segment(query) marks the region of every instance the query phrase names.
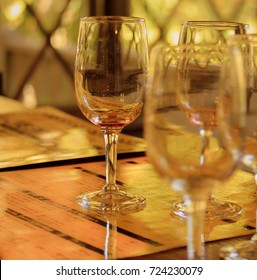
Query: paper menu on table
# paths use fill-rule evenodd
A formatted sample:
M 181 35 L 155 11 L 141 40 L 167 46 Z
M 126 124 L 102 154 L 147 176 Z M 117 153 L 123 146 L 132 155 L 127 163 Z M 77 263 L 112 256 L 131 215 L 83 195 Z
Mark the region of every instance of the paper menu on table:
M 104 259 L 107 241 L 107 218 L 89 215 L 82 210 L 80 206 L 76 204 L 75 198 L 80 192 L 99 189 L 104 183 L 102 176 L 104 172 L 104 165 L 100 164 L 99 175 L 94 174 L 94 170 L 83 165 L 59 166 L 52 168 L 39 168 L 4 172 L 0 172 L 0 192 L 5 200 L 5 206 L 2 202 L 0 251 L 2 259 Z M 123 258 L 159 251 L 166 248 L 163 237 L 157 233 L 150 233 L 147 228 L 141 227 L 137 230 L 137 220 L 136 215 L 128 215 L 124 226 L 118 221 L 122 218 L 117 216 L 117 234 L 108 232 L 109 238 L 117 238 L 117 258 Z M 131 229 L 131 226 L 136 228 L 136 230 Z M 112 222 L 116 219 L 112 218 Z
M 86 121 L 72 116 L 52 107 L 41 107 L 30 110 L 25 110 L 8 114 L 0 114 L 0 151 L 1 155 L 0 168 L 12 167 L 17 166 L 65 160 L 98 156 L 105 154 L 103 136 L 100 128 Z M 118 153 L 127 153 L 145 151 L 145 142 L 143 139 L 123 134 L 119 136 Z
M 105 182 L 105 162 L 93 162 L 4 172 L 0 172 L 0 189 L 2 205 L 0 234 L 1 238 L 0 247 L 3 259 L 23 258 L 36 259 L 103 259 L 106 247 L 107 227 L 107 218 L 89 215 L 75 202 L 75 197 L 83 192 L 99 190 Z M 116 239 L 117 258 L 129 258 L 135 256 L 140 256 L 186 245 L 186 223 L 171 215 L 171 203 L 181 198 L 179 193 L 172 191 L 166 182 L 159 178 L 145 157 L 125 159 L 118 161 L 118 168 L 117 181 L 121 189 L 130 192 L 145 196 L 147 200 L 147 206 L 142 212 L 117 217 L 117 234 L 110 235 Z M 235 219 L 217 220 L 206 225 L 206 240 L 216 240 L 255 233 L 255 186 L 252 174 L 238 170 L 229 181 L 215 192 L 217 198 L 224 199 L 240 204 L 243 208 L 243 214 Z

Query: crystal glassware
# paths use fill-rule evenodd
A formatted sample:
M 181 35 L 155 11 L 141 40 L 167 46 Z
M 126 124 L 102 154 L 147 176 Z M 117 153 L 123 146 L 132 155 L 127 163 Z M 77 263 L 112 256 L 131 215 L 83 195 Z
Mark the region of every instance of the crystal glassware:
M 257 186 L 257 128 L 256 124 L 257 118 L 257 50 L 257 34 L 247 34 L 245 35 L 236 35 L 231 37 L 228 43 L 231 53 L 238 52 L 240 53 L 243 61 L 242 72 L 244 75 L 245 83 L 242 83 L 242 90 L 245 90 L 246 94 L 246 102 L 247 106 L 246 115 L 246 127 L 244 131 L 244 147 L 242 157 L 242 167 L 254 173 L 255 183 Z M 234 259 L 241 260 L 246 259 L 257 260 L 257 233 L 255 233 L 250 240 L 236 243 L 232 245 L 228 245 L 221 248 L 220 253 L 221 258 L 230 260 Z
M 80 19 L 80 24 L 77 45 L 77 50 L 75 62 L 75 85 L 77 102 L 80 109 L 87 119 L 97 126 L 102 130 L 105 142 L 106 156 L 106 183 L 101 190 L 90 193 L 83 193 L 76 198 L 77 202 L 85 208 L 89 210 L 93 210 L 103 212 L 130 212 L 137 211 L 144 208 L 146 203 L 145 198 L 138 195 L 131 194 L 120 190 L 116 182 L 117 149 L 118 137 L 123 128 L 128 125 L 136 119 L 142 111 L 144 94 L 146 86 L 146 78 L 148 66 L 148 49 L 146 25 L 144 19 L 135 17 L 108 16 L 88 17 Z
M 155 50 L 155 59 L 151 63 L 152 73 L 146 96 L 145 111 L 145 137 L 147 141 L 147 155 L 157 171 L 162 176 L 169 179 L 172 188 L 182 192 L 187 214 L 186 218 L 187 224 L 187 245 L 188 259 L 202 259 L 206 258 L 204 246 L 204 225 L 206 205 L 210 192 L 216 187 L 223 187 L 222 182 L 231 176 L 236 168 L 240 158 L 240 120 L 238 112 L 241 108 L 240 106 L 233 106 L 239 93 L 235 90 L 238 81 L 236 65 L 233 72 L 227 73 L 232 75 L 234 83 L 234 96 L 230 90 L 229 95 L 231 105 L 220 120 L 216 115 L 217 103 L 216 93 L 225 80 L 220 81 L 223 57 L 223 48 L 204 44 L 200 46 L 190 45 L 185 46 L 181 45 L 177 46 L 161 47 Z M 208 145 L 205 149 L 205 160 L 202 162 L 202 127 L 194 123 L 207 120 L 221 122 L 223 117 L 227 118 L 227 134 L 233 134 L 234 145 L 226 145 L 219 136 L 218 126 L 214 127 Z M 191 110 L 190 101 L 195 95 L 199 96 L 200 105 L 194 108 L 194 114 Z M 205 99 L 202 103 L 200 96 Z
M 182 23 L 179 40 L 179 44 L 192 45 L 199 45 L 207 43 L 211 45 L 221 45 L 226 44 L 228 39 L 235 34 L 246 34 L 248 30 L 248 25 L 243 23 L 220 21 L 187 21 Z M 209 144 L 213 129 L 217 124 L 215 120 L 215 114 L 205 114 L 209 116 L 201 121 L 197 121 L 197 115 L 195 115 L 195 120 L 193 115 L 198 106 L 202 106 L 208 102 L 208 98 L 207 93 L 204 95 L 196 93 L 190 96 L 190 107 L 188 111 L 190 114 L 191 120 L 194 121 L 194 125 L 197 125 L 201 127 L 202 139 L 202 152 L 201 161 L 205 162 L 205 150 Z M 206 209 L 206 220 L 230 218 L 241 214 L 242 208 L 233 202 L 218 200 L 212 192 L 209 197 Z M 186 214 L 184 201 L 174 203 L 172 206 L 173 212 L 177 215 L 185 218 Z M 215 95 L 218 95 L 218 92 L 211 92 Z

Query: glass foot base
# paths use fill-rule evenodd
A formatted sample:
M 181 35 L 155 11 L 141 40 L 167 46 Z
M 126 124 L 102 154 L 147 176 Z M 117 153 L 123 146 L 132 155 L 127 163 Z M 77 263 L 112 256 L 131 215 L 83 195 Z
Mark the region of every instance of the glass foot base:
M 242 211 L 242 209 L 239 205 L 229 202 L 227 202 L 219 201 L 215 199 L 212 199 L 207 203 L 206 210 L 205 220 L 222 219 L 231 218 L 240 215 Z M 184 202 L 177 202 L 172 205 L 172 209 L 174 214 L 182 218 L 186 218 L 186 216 L 187 216 Z
M 244 241 L 240 242 L 233 246 L 234 245 L 229 245 L 225 246 L 220 249 L 220 257 L 226 260 L 257 260 L 257 242 L 253 240 L 248 240 L 250 241 Z
M 121 191 L 97 191 L 90 193 L 84 193 L 76 197 L 76 201 L 84 208 L 88 210 L 105 213 L 108 214 L 108 213 L 113 214 L 111 213 L 124 214 L 129 213 L 138 212 L 144 209 L 146 205 L 146 199 L 140 196 L 129 194 L 125 192 Z

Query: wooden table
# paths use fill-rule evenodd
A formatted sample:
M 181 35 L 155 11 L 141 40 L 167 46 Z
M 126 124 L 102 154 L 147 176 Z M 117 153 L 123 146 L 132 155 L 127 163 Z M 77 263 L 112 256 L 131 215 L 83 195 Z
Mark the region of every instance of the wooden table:
M 221 260 L 219 253 L 220 248 L 227 245 L 234 245 L 238 243 L 238 242 L 242 242 L 248 240 L 253 236 L 251 235 L 245 235 L 247 236 L 237 237 L 209 242 L 206 243 L 206 255 L 208 260 Z M 187 260 L 187 252 L 186 247 L 180 247 L 182 248 L 173 249 L 160 252 L 143 256 L 131 258 L 129 259 L 138 260 Z
M 24 110 L 19 103 L 11 114 L 4 113 L 0 116 L 2 137 L 8 137 L 7 145 L 2 147 L 3 159 L 0 174 L 0 241 L 0 259 L 106 259 L 110 258 L 127 259 L 186 259 L 186 223 L 171 214 L 171 203 L 181 198 L 181 194 L 172 191 L 164 180 L 158 176 L 144 154 L 145 146 L 144 140 L 124 135 L 121 138 L 117 179 L 121 189 L 146 196 L 148 206 L 141 212 L 115 217 L 105 217 L 84 211 L 75 201 L 75 197 L 82 192 L 97 190 L 104 184 L 105 176 L 104 147 L 101 134 L 97 132 L 94 126 L 50 108 L 37 109 L 33 111 Z M 252 174 L 239 170 L 222 188 L 216 190 L 217 197 L 241 204 L 243 208 L 243 214 L 236 218 L 206 222 L 207 259 L 219 259 L 218 253 L 220 246 L 249 238 L 255 231 L 256 188 Z M 0 105 L 3 100 L 6 106 L 7 99 L 0 98 Z

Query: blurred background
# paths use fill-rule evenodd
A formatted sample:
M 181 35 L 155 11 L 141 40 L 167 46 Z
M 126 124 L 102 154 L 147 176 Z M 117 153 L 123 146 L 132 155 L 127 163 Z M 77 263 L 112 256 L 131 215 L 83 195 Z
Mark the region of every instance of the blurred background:
M 45 105 L 54 106 L 69 113 L 82 117 L 75 100 L 73 74 L 77 38 L 80 17 L 95 15 L 129 15 L 142 17 L 146 18 L 150 51 L 155 46 L 164 42 L 176 44 L 177 42 L 181 23 L 186 20 L 222 20 L 249 23 L 251 32 L 257 32 L 257 0 L 251 0 L 57 0 L 0 0 L 0 94 L 23 102 L 26 107 L 31 108 Z M 126 128 L 124 132 L 141 136 L 142 122 L 142 117 Z

